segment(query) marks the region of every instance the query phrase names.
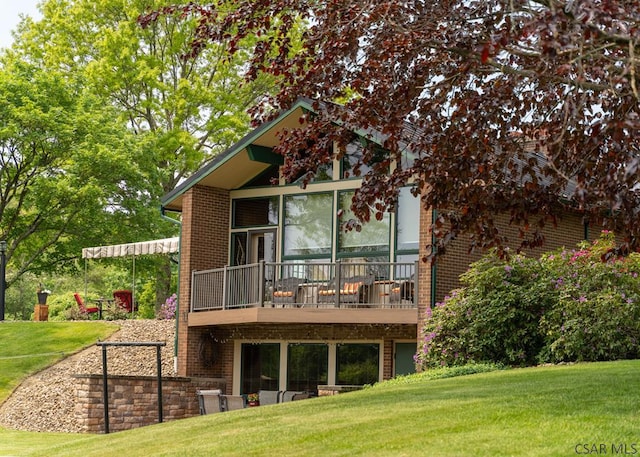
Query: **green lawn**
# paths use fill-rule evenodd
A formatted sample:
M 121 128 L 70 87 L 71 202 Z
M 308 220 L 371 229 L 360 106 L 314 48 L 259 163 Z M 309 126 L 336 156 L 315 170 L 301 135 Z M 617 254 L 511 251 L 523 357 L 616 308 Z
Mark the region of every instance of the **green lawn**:
M 419 377 L 403 382 L 383 384 L 360 392 L 193 418 L 106 435 L 73 435 L 0 431 L 0 456 L 182 456 L 416 456 L 572 456 L 591 453 L 594 445 L 600 452 L 605 445 L 606 455 L 640 452 L 640 360 L 508 370 L 444 379 L 429 380 Z
M 87 346 L 95 343 L 98 339 L 102 339 L 116 331 L 118 326 L 103 322 L 19 322 L 3 321 L 0 325 L 0 403 L 4 400 L 25 376 L 38 371 Z

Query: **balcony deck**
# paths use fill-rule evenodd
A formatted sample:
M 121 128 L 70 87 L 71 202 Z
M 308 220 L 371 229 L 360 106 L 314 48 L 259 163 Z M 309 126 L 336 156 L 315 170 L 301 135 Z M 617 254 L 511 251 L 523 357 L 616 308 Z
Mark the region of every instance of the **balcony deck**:
M 190 326 L 253 323 L 362 323 L 417 324 L 417 285 L 414 280 L 417 263 L 347 263 L 338 261 L 334 263 L 264 263 L 193 272 L 191 305 L 188 321 Z
M 254 308 L 215 311 L 195 312 L 189 314 L 188 321 L 189 326 L 248 324 L 270 323 L 293 324 L 376 324 L 382 323 L 389 324 L 417 324 L 418 317 L 416 308 L 406 308 L 402 309 L 384 308 L 323 309 L 303 308 Z

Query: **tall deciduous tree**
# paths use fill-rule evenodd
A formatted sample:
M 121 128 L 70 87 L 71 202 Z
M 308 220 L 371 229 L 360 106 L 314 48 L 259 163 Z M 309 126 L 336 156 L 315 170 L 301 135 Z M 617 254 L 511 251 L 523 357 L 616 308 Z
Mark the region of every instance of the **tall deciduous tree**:
M 173 235 L 177 228 L 162 219 L 158 209 L 160 197 L 240 138 L 249 128 L 247 109 L 272 88 L 266 75 L 244 84 L 243 75 L 246 69 L 243 49 L 251 45 L 253 40 L 250 36 L 240 44 L 236 56 L 230 57 L 226 52 L 226 43 L 212 46 L 197 54 L 191 53 L 191 43 L 196 36 L 196 17 L 191 14 L 167 14 L 146 28 L 137 23 L 140 15 L 175 3 L 187 6 L 188 1 L 162 0 L 45 0 L 41 6 L 43 17 L 39 22 L 24 21 L 21 25 L 11 54 L 45 70 L 65 74 L 68 80 L 78 84 L 113 108 L 124 129 L 135 137 L 125 162 L 142 173 L 134 187 L 141 197 L 141 203 L 131 211 L 119 230 L 113 230 L 101 243 L 126 242 Z M 157 305 L 169 294 L 169 262 L 167 258 L 159 272 Z M 115 173 L 113 168 L 104 171 Z
M 27 63 L 15 61 L 5 56 L 0 63 L 0 116 L 2 123 L 0 130 L 0 239 L 8 241 L 7 258 L 10 264 L 8 285 L 27 272 L 49 270 L 76 257 L 84 242 L 98 242 L 117 226 L 123 214 L 131 211 L 131 203 L 140 204 L 141 197 L 131 185 L 140 178 L 137 167 L 131 166 L 123 151 L 130 150 L 131 142 L 119 123 L 114 123 L 115 113 L 100 100 L 67 81 L 58 73 L 44 71 Z
M 196 36 L 196 17 L 189 13 L 164 15 L 146 28 L 137 22 L 140 15 L 174 4 L 190 4 L 185 0 L 48 0 L 43 3 L 43 19 L 25 33 L 24 51 L 27 56 L 38 60 L 48 68 L 67 69 L 83 74 L 92 90 L 116 107 L 131 131 L 135 133 L 142 148 L 139 160 L 147 169 L 153 194 L 158 197 L 174 188 L 176 184 L 232 144 L 247 131 L 249 119 L 246 111 L 273 87 L 265 76 L 250 83 L 244 83 L 246 54 L 243 50 L 249 48 L 254 40 L 248 37 L 238 49 L 237 55 L 230 57 L 226 52 L 226 42 L 213 46 L 197 54 L 191 53 L 191 44 Z
M 640 12 L 636 2 L 625 0 L 513 0 L 389 1 L 243 0 L 235 10 L 228 13 L 223 2 L 199 9 L 202 23 L 193 50 L 201 50 L 203 41 L 218 43 L 231 35 L 231 43 L 249 34 L 276 37 L 257 41 L 252 57 L 250 77 L 265 72 L 279 78 L 282 90 L 255 112 L 267 117 L 273 108 L 286 108 L 298 95 L 342 104 L 318 104 L 318 114 L 308 117 L 306 126 L 287 135 L 281 149 L 287 156 L 287 171 L 291 177 L 329 161 L 327 145 L 332 141 L 348 142 L 350 129 L 356 128 L 383 146 L 387 153 L 383 161 L 372 144 L 363 160 L 372 166 L 354 203 L 355 213 L 364 221 L 393 205 L 399 188 L 414 179 L 421 192 L 424 205 L 440 209 L 432 229 L 441 247 L 464 232 L 472 233 L 471 246 L 504 246 L 506 240 L 495 224 L 495 214 L 506 213 L 520 229 L 522 246 L 542 244 L 541 228 L 568 210 L 581 211 L 589 221 L 625 233 L 631 247 L 639 248 L 640 189 L 638 183 L 640 140 L 639 78 Z M 301 52 L 291 52 L 291 26 L 301 19 L 310 21 Z

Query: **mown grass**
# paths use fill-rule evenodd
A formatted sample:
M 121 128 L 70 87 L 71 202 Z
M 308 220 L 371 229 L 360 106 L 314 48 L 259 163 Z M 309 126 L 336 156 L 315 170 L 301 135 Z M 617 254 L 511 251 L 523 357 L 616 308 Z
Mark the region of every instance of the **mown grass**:
M 354 393 L 186 419 L 107 435 L 73 435 L 0 431 L 0 455 L 31 456 L 217 456 L 416 456 L 572 456 L 585 453 L 584 445 L 605 445 L 609 455 L 623 443 L 629 453 L 640 439 L 640 361 L 624 361 L 496 371 L 443 379 L 433 375 L 409 377 L 396 382 L 385 383 Z
M 639 409 L 640 361 L 629 361 L 500 371 L 453 378 L 428 380 L 416 376 L 416 381 L 382 385 L 349 394 L 194 418 L 107 435 L 71 437 L 68 442 L 58 441 L 31 451 L 27 447 L 13 455 L 62 456 L 108 456 L 112 455 L 143 456 L 262 456 L 267 455 L 290 456 L 415 456 L 564 456 L 577 455 L 576 446 L 605 444 L 611 454 L 613 445 L 625 444 L 629 450 L 637 442 L 640 430 Z M 40 434 L 39 441 L 48 436 Z
M 5 321 L 0 324 L 0 403 L 4 400 L 10 393 L 25 377 L 46 367 L 79 350 L 104 338 L 118 329 L 116 325 L 103 322 L 13 322 Z

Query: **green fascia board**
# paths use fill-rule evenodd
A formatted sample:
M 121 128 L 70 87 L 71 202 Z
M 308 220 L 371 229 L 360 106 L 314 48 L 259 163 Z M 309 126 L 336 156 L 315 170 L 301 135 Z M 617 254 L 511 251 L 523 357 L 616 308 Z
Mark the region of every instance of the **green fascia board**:
M 314 101 L 308 98 L 300 97 L 296 101 L 289 109 L 283 111 L 274 119 L 261 125 L 253 130 L 231 147 L 217 156 L 207 165 L 202 168 L 188 179 L 179 185 L 172 191 L 165 195 L 161 200 L 161 206 L 165 206 L 197 184 L 202 179 L 243 150 L 251 148 L 260 148 L 260 146 L 252 145 L 254 141 L 297 109 L 300 108 L 306 113 L 315 113 L 316 111 L 313 107 Z M 365 130 L 357 128 L 354 132 L 357 136 L 361 137 L 361 141 L 370 141 L 382 147 L 384 138 L 380 133 L 372 129 Z M 283 162 L 274 163 L 270 161 L 263 163 L 278 164 L 284 163 L 284 158 L 272 152 L 271 153 Z M 342 123 L 338 120 L 335 125 L 342 126 Z M 256 160 L 263 162 L 260 158 Z
M 309 99 L 300 97 L 288 110 L 284 110 L 279 116 L 270 121 L 263 124 L 250 132 L 244 137 L 228 149 L 217 156 L 207 165 L 203 167 L 193 175 L 182 183 L 169 193 L 162 197 L 161 204 L 163 207 L 167 205 L 172 201 L 183 194 L 196 185 L 205 177 L 225 163 L 237 154 L 252 145 L 254 141 L 282 120 L 299 108 L 313 113 L 313 101 Z
M 252 145 L 247 146 L 247 150 L 249 157 L 252 161 L 255 161 L 272 165 L 284 165 L 284 157 L 278 154 L 274 153 L 272 148 L 250 144 Z

